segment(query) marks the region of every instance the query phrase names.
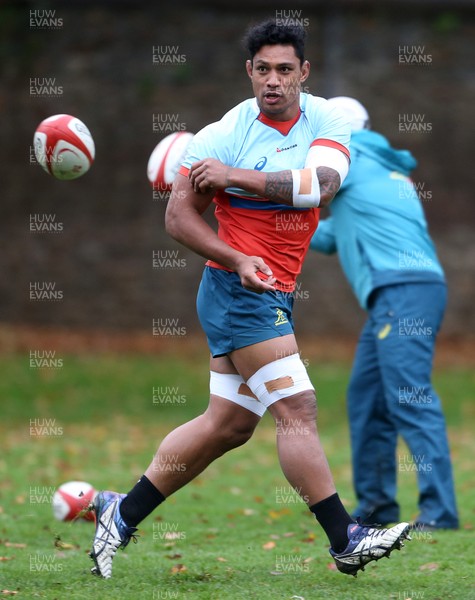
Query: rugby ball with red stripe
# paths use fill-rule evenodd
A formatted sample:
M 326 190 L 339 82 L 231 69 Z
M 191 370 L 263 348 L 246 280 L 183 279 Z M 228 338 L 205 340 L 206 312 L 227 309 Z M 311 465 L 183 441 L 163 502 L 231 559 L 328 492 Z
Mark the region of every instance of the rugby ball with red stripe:
M 37 128 L 34 135 L 34 148 L 36 159 L 43 169 L 48 173 L 61 180 L 73 180 L 83 175 L 90 169 L 95 157 L 95 146 L 91 133 L 85 124 L 76 117 L 65 114 L 56 114 L 42 121 Z
M 170 191 L 174 180 L 185 154 L 188 145 L 194 136 L 191 132 L 181 131 L 170 134 L 162 139 L 157 145 L 153 151 L 149 159 L 147 169 L 147 176 L 154 189 L 160 191 Z
M 94 512 L 86 510 L 93 501 L 97 492 L 91 484 L 83 481 L 69 481 L 59 486 L 52 498 L 52 505 L 54 517 L 60 521 L 71 521 L 80 518 L 89 521 L 95 521 Z

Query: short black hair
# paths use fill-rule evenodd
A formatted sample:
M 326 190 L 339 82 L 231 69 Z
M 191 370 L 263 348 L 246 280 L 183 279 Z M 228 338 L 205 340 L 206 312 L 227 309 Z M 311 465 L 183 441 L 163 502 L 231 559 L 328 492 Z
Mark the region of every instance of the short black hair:
M 275 45 L 279 44 L 286 45 L 292 45 L 299 60 L 302 66 L 304 59 L 306 32 L 303 26 L 299 25 L 283 25 L 277 24 L 276 19 L 271 18 L 255 25 L 251 26 L 247 31 L 243 40 L 252 60 L 257 52 L 265 45 Z

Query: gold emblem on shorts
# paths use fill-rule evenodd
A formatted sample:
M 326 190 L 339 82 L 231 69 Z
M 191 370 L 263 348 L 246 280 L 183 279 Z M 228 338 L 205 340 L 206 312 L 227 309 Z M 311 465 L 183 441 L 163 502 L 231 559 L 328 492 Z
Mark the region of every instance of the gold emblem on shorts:
M 387 324 L 378 332 L 377 336 L 379 340 L 385 339 L 389 334 L 391 330 L 392 329 L 391 324 Z
M 286 317 L 284 313 L 281 309 L 276 309 L 277 317 L 277 321 L 276 319 L 275 324 L 276 326 L 288 323 L 288 319 Z

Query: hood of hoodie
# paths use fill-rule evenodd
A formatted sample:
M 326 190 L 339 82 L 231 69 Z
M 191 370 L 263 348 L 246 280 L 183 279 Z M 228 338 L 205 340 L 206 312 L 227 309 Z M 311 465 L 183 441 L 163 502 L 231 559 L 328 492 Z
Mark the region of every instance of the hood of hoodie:
M 392 148 L 388 140 L 382 135 L 376 132 L 369 130 L 360 130 L 352 133 L 350 146 L 352 153 L 360 152 L 371 157 L 391 170 L 395 170 L 401 172 L 407 176 L 417 167 L 417 161 L 409 150 L 399 150 Z

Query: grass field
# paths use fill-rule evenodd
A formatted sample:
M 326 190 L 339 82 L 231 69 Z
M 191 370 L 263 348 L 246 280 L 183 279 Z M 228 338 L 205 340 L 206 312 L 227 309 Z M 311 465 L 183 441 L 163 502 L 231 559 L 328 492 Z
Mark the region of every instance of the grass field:
M 471 369 L 439 368 L 434 381 L 444 401 L 453 454 L 462 527 L 458 532 L 416 533 L 403 550 L 392 555 L 392 560 L 374 563 L 355 579 L 334 571 L 326 538 L 306 507 L 289 487 L 277 466 L 272 421 L 265 416 L 251 442 L 215 462 L 203 475 L 172 497 L 140 525 L 138 545 L 132 544 L 115 558 L 113 578 L 107 581 L 89 576 L 91 562 L 87 554 L 93 534 L 93 523 L 62 524 L 53 519 L 50 503 L 52 493 L 59 483 L 74 479 L 87 480 L 97 488 L 128 491 L 150 461 L 157 444 L 171 427 L 200 413 L 207 404 L 207 357 L 205 352 L 192 358 L 103 354 L 62 357 L 61 363 L 35 368 L 26 354 L 5 355 L 1 360 L 0 395 L 2 401 L 0 511 L 0 596 L 57 599 L 205 599 L 226 600 L 273 599 L 337 600 L 418 599 L 430 600 L 475 598 L 473 546 L 475 479 L 473 474 L 475 373 Z M 336 362 L 308 365 L 318 393 L 320 431 L 342 499 L 350 510 L 354 506 L 349 459 L 348 431 L 345 413 L 345 389 L 349 371 L 348 363 Z M 409 471 L 399 473 L 399 497 L 404 521 L 417 515 L 415 475 Z M 399 453 L 408 453 L 402 444 Z

